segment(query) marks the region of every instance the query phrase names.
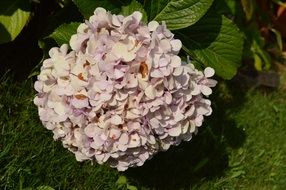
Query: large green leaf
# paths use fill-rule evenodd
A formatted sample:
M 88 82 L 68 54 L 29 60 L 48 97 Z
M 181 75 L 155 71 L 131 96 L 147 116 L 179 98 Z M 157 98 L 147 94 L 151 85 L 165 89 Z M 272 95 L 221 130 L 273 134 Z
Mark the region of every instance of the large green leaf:
M 156 16 L 158 14 L 162 11 L 171 0 L 149 0 L 147 1 L 143 1 L 145 2 L 144 5 L 145 9 L 147 12 L 147 13 L 149 20 L 153 20 Z
M 5 43 L 14 40 L 22 30 L 24 26 L 25 26 L 29 19 L 30 13 L 30 5 L 29 1 L 25 0 L 1 0 L 0 3 L 0 43 Z
M 238 28 L 234 25 L 232 21 L 225 17 L 220 15 L 207 15 L 194 25 L 182 31 L 178 32 L 178 36 L 180 37 L 183 42 L 185 46 L 185 50 L 190 54 L 195 61 L 200 63 L 205 66 L 209 66 L 215 69 L 217 75 L 225 79 L 231 79 L 236 73 L 237 69 L 240 65 L 244 40 Z
M 213 0 L 170 0 L 165 6 L 155 17 L 154 20 L 161 21 L 166 21 L 168 28 L 172 30 L 180 29 L 185 28 L 194 24 L 203 16 L 204 16 L 208 9 L 209 9 L 213 2 Z M 154 8 L 161 9 L 163 4 L 162 5 L 162 0 L 159 0 L 158 5 L 159 6 L 154 6 Z
M 94 10 L 98 7 L 102 7 L 109 11 L 110 11 L 113 13 L 118 13 L 120 12 L 120 8 L 122 4 L 117 0 L 73 0 L 73 1 L 75 4 L 79 9 L 79 10 L 86 19 L 88 19 L 92 14 L 93 16 Z
M 121 14 L 125 16 L 127 16 L 131 14 L 135 11 L 140 11 L 143 15 L 142 21 L 146 23 L 147 23 L 147 15 L 143 7 L 140 3 L 135 0 L 131 0 L 133 1 L 129 4 L 130 5 L 124 6 L 122 8 Z
M 59 46 L 65 43 L 68 44 L 69 44 L 70 39 L 73 34 L 75 34 L 80 23 L 78 22 L 74 22 L 67 24 L 63 24 L 57 28 L 55 30 L 49 37 L 55 40 Z

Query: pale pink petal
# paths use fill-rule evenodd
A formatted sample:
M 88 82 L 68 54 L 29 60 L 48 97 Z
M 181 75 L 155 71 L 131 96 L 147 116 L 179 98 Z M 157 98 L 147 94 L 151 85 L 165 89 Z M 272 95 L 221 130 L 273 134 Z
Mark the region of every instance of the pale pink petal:
M 171 43 L 170 41 L 172 48 L 172 50 L 175 51 L 179 51 L 182 47 L 182 42 L 180 40 L 176 39 L 175 40 L 171 40 Z
M 115 125 L 117 125 L 122 124 L 123 120 L 122 119 L 119 115 L 113 115 L 110 120 L 111 123 Z
M 175 55 L 176 56 L 172 56 L 171 59 L 171 66 L 175 68 L 179 67 L 180 65 L 181 67 L 181 58 L 180 57 Z
M 95 132 L 95 127 L 97 126 L 90 124 L 86 127 L 85 128 L 84 130 L 85 134 L 89 137 L 94 137 L 96 133 Z
M 159 25 L 160 24 L 156 21 L 152 21 L 148 23 L 148 29 L 151 31 L 155 31 Z
M 128 143 L 129 139 L 128 135 L 126 133 L 122 133 L 119 139 L 119 143 L 123 145 L 126 145 Z
M 201 86 L 201 91 L 203 94 L 207 96 L 211 94 L 212 93 L 212 89 L 210 87 L 206 86 L 202 85 L 204 86 Z
M 168 134 L 171 136 L 175 137 L 180 135 L 182 131 L 181 126 L 177 126 L 172 128 L 171 127 L 168 131 Z
M 205 77 L 208 77 L 206 78 L 212 77 L 215 73 L 214 69 L 210 67 L 206 67 L 208 68 L 205 68 L 204 73 Z
M 155 88 L 151 85 L 149 85 L 145 90 L 145 94 L 148 98 L 153 99 L 155 98 L 156 92 Z
M 138 134 L 136 133 L 130 135 L 130 140 L 128 146 L 130 148 L 138 147 L 140 144 L 140 138 Z

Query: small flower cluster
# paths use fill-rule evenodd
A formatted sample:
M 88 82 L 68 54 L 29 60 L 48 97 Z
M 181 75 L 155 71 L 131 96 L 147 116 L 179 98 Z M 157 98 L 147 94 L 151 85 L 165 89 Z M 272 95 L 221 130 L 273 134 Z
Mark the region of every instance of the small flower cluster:
M 89 20 L 79 26 L 76 33 L 71 37 L 70 44 L 72 51 L 68 52 L 68 45 L 63 45 L 59 48 L 52 48 L 49 53 L 50 57 L 43 62 L 40 75 L 35 83 L 35 88 L 38 93 L 33 102 L 38 106 L 40 118 L 46 128 L 53 131 L 54 138 L 62 141 L 64 146 L 74 153 L 78 161 L 95 159 L 100 164 L 107 162 L 111 166 L 121 171 L 125 170 L 129 167 L 140 166 L 157 152 L 161 150 L 166 150 L 172 145 L 177 145 L 183 140 L 188 141 L 202 124 L 204 117 L 210 115 L 212 111 L 210 100 L 203 97 L 212 94 L 211 87 L 216 86 L 216 81 L 208 78 L 214 75 L 213 68 L 206 68 L 203 72 L 196 70 L 192 64 L 183 65 L 178 53 L 182 46 L 181 41 L 174 38 L 173 34 L 167 29 L 165 24 L 160 25 L 155 20 L 146 25 L 141 22 L 142 14 L 135 11 L 131 16 L 113 15 L 102 8 L 97 8 Z

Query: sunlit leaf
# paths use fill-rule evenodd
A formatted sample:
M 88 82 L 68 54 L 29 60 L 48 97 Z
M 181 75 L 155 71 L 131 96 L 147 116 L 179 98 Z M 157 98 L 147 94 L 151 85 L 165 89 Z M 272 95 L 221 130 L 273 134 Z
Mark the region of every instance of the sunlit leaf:
M 120 176 L 116 182 L 116 184 L 120 185 L 127 184 L 127 178 L 124 176 Z
M 284 50 L 283 49 L 283 42 L 282 37 L 279 31 L 273 28 L 271 28 L 271 30 L 275 35 L 277 44 L 280 51 Z
M 258 56 L 260 55 L 254 54 L 254 65 L 256 70 L 261 71 L 262 71 L 262 66 L 263 64 L 261 58 Z
M 0 3 L 0 43 L 5 43 L 14 40 L 19 34 L 27 23 L 29 19 L 30 15 L 30 2 L 26 0 L 1 0 Z
M 246 16 L 246 19 L 249 20 L 251 19 L 255 9 L 255 0 L 241 0 L 241 3 Z
M 165 4 L 160 0 L 157 3 L 152 9 L 156 9 L 157 10 L 157 14 L 154 19 L 154 20 L 161 21 L 159 22 L 164 21 L 166 22 L 169 29 L 173 30 L 185 28 L 194 24 L 203 16 L 204 16 L 212 4 L 214 0 L 172 0 Z

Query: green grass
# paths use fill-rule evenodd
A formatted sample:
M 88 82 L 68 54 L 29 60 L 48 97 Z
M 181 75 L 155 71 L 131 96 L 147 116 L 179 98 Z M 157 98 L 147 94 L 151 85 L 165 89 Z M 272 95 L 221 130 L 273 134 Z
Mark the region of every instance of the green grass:
M 60 142 L 53 141 L 52 133 L 44 128 L 39 121 L 36 108 L 32 102 L 34 94 L 30 80 L 20 83 L 16 83 L 8 77 L 3 76 L 0 83 L 0 124 L 1 128 L 0 147 L 0 189 L 19 189 L 29 187 L 35 188 L 39 186 L 45 185 L 58 189 L 118 189 L 117 179 L 121 176 L 126 176 L 128 183 L 120 187 L 125 190 L 131 184 L 141 189 L 193 189 L 197 190 L 212 189 L 246 189 L 263 190 L 274 189 L 283 190 L 286 186 L 286 94 L 282 92 L 267 93 L 258 91 L 249 91 L 231 88 L 224 84 L 217 88 L 217 92 L 212 96 L 213 102 L 214 114 L 208 118 L 205 124 L 193 138 L 190 142 L 186 142 L 177 147 L 173 147 L 166 152 L 159 153 L 151 160 L 146 162 L 142 167 L 130 169 L 126 172 L 119 172 L 106 166 L 93 165 L 89 162 L 80 163 L 75 160 L 73 154 L 63 148 Z
M 236 127 L 236 130 L 229 131 L 231 134 L 229 139 L 225 139 L 225 142 L 230 142 L 228 144 L 227 151 L 229 160 L 228 163 L 228 168 L 225 173 L 225 174 L 213 180 L 201 184 L 198 189 L 221 189 L 255 189 L 253 190 L 285 189 L 286 185 L 286 101 L 286 95 L 282 92 L 263 93 L 263 92 L 252 91 L 247 93 L 244 98 L 244 101 L 240 108 L 234 107 L 227 110 L 226 113 L 228 119 L 233 120 Z M 245 136 L 245 139 L 240 146 L 232 146 L 231 144 L 239 133 L 236 134 L 237 129 L 241 129 Z M 227 133 L 224 133 L 223 138 L 228 137 Z

